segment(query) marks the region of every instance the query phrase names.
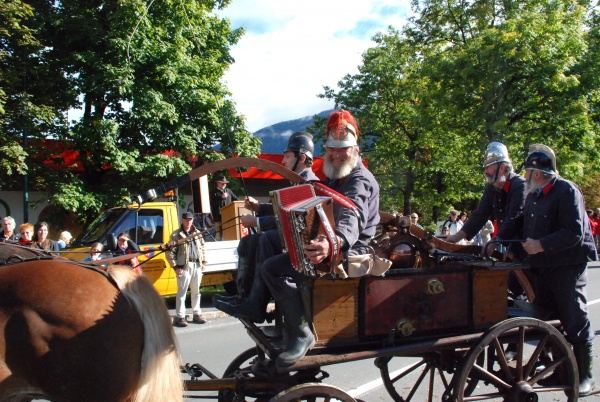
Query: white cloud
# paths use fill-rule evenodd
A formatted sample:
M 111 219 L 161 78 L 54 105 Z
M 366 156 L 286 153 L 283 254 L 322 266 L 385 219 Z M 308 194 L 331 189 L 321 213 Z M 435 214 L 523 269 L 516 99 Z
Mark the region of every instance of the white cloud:
M 362 53 L 373 44 L 371 37 L 377 32 L 385 31 L 389 25 L 399 28 L 405 24 L 410 8 L 410 0 L 307 0 L 296 2 L 285 0 L 233 0 L 231 5 L 221 13 L 231 20 L 234 28 L 244 26 L 247 32 L 231 52 L 236 62 L 225 75 L 225 80 L 240 113 L 246 116 L 248 129 L 253 132 L 274 123 L 312 115 L 333 107 L 333 104 L 317 97 L 323 90 L 324 85 L 336 87 L 337 82 L 347 74 L 355 74 L 362 61 Z

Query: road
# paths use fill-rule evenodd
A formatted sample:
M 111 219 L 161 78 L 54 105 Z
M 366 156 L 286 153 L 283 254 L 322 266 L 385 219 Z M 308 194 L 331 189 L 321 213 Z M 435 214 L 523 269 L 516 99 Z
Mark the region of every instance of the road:
M 203 325 L 191 324 L 187 327 L 175 329 L 180 348 L 182 363 L 199 363 L 218 377 L 222 375 L 229 363 L 241 353 L 254 345 L 241 323 L 231 317 L 216 318 Z M 322 382 L 339 387 L 354 397 L 366 402 L 377 401 L 393 401 L 383 386 L 379 370 L 374 365 L 372 360 L 357 361 L 323 367 L 330 376 Z M 588 271 L 588 303 L 592 322 L 597 329 L 596 334 L 600 333 L 600 263 L 592 263 Z M 596 379 L 600 379 L 600 336 L 595 339 L 595 365 L 594 370 Z M 393 371 L 410 364 L 415 359 L 405 358 L 394 358 L 390 364 Z M 597 396 L 591 396 L 584 400 L 596 400 Z M 413 399 L 417 401 L 425 400 L 424 396 Z M 211 310 L 209 304 L 203 303 L 207 307 L 206 312 Z M 440 384 L 440 395 L 443 390 Z

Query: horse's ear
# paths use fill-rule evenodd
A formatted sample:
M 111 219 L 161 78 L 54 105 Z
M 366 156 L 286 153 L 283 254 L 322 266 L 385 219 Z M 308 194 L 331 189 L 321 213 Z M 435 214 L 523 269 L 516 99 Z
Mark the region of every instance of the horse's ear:
M 117 249 L 117 240 L 115 235 L 113 234 L 115 233 L 108 233 L 107 238 L 107 247 L 109 251 L 113 251 Z

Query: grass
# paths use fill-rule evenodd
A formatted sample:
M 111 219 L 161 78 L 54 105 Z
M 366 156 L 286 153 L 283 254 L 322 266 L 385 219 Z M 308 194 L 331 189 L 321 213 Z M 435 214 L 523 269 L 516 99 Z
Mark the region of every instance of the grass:
M 200 289 L 201 296 L 201 300 L 212 300 L 213 295 L 218 294 L 227 295 L 227 293 L 222 285 L 217 285 L 215 286 L 207 286 Z M 164 298 L 165 302 L 169 308 L 174 308 L 175 304 L 175 296 L 168 296 Z M 189 304 L 190 296 L 190 291 L 188 290 L 186 297 L 186 305 Z

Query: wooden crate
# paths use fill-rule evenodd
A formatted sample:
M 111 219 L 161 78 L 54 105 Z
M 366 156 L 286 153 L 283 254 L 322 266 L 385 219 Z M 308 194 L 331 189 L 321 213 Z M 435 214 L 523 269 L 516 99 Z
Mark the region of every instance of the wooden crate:
M 475 328 L 484 327 L 492 325 L 508 318 L 508 310 L 507 301 L 508 295 L 507 291 L 508 287 L 508 270 L 493 270 L 479 269 L 475 268 L 472 275 L 473 303 L 472 319 Z
M 355 279 L 339 280 L 318 279 L 314 282 L 313 293 L 313 321 L 319 344 L 326 344 L 337 341 L 354 339 L 358 339 L 358 292 L 360 279 Z

